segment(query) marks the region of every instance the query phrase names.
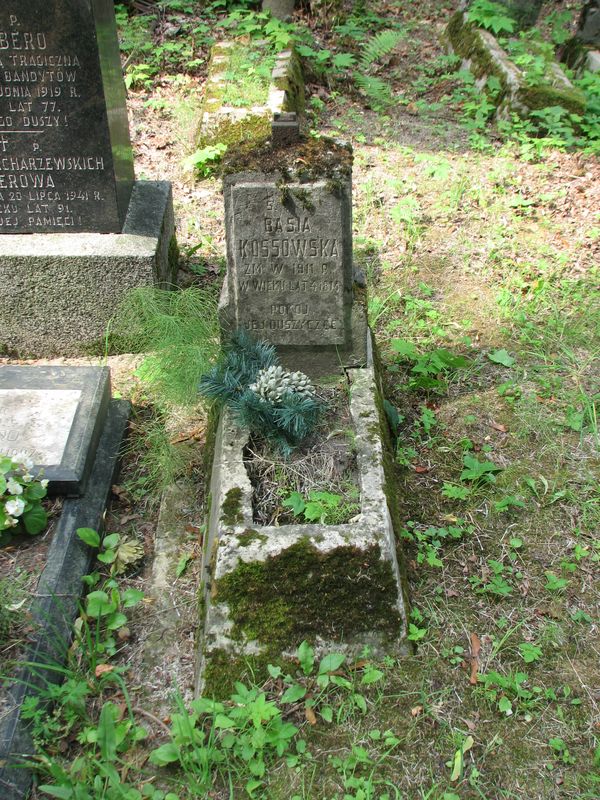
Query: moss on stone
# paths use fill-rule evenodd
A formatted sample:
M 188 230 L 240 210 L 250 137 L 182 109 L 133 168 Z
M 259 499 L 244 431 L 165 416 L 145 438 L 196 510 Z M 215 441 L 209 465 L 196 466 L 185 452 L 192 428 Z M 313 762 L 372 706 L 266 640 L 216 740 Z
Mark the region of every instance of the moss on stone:
M 227 527 L 232 527 L 239 523 L 243 522 L 244 517 L 241 510 L 242 490 L 238 487 L 232 487 L 226 494 L 221 506 L 221 520 Z
M 327 137 L 314 138 L 310 137 L 301 137 L 295 145 L 286 145 L 278 149 L 266 144 L 260 147 L 252 149 L 241 148 L 228 151 L 223 158 L 222 171 L 224 175 L 248 171 L 280 175 L 280 183 L 288 183 L 296 180 L 308 182 L 320 179 L 342 181 L 342 177 L 350 177 L 353 159 L 351 146 Z
M 471 62 L 470 70 L 477 79 L 492 75 L 496 76 L 500 82 L 502 89 L 499 99 L 508 91 L 506 76 L 496 63 L 485 46 L 479 29 L 471 23 L 467 22 L 463 12 L 458 11 L 451 17 L 446 30 L 446 35 L 455 53 L 463 59 Z
M 234 626 L 232 636 L 241 641 L 256 640 L 263 646 L 279 649 L 294 647 L 304 639 L 314 640 L 318 636 L 343 640 L 374 631 L 388 636 L 390 641 L 397 638 L 401 619 L 395 604 L 397 588 L 390 563 L 382 559 L 379 545 L 375 544 L 366 550 L 351 546 L 342 546 L 328 552 L 319 552 L 308 536 L 303 538 L 277 555 L 268 557 L 264 562 L 240 563 L 233 572 L 221 578 L 216 584 L 215 601 L 227 603 Z
M 265 534 L 260 534 L 256 529 L 246 528 L 242 533 L 238 534 L 237 538 L 240 546 L 244 547 L 248 546 L 255 541 L 266 542 L 268 538 Z
M 581 115 L 585 114 L 586 101 L 584 95 L 577 89 L 573 86 L 573 90 L 566 89 L 559 89 L 546 84 L 542 84 L 535 86 L 524 86 L 519 90 L 517 95 L 518 101 L 524 105 L 529 111 L 538 110 L 554 106 L 561 106 L 571 113 Z
M 249 113 L 237 119 L 229 117 L 217 117 L 201 131 L 198 140 L 198 146 L 203 147 L 219 143 L 225 144 L 230 148 L 252 149 L 259 146 L 268 140 L 271 135 L 271 113 L 266 110 L 263 114 Z
M 240 681 L 247 684 L 260 684 L 268 677 L 267 666 L 271 664 L 280 666 L 285 673 L 294 674 L 297 668 L 297 663 L 288 658 L 283 658 L 280 652 L 275 650 L 266 652 L 259 655 L 236 655 L 222 649 L 217 649 L 205 654 L 205 666 L 203 672 L 203 687 L 202 696 L 220 700 L 227 700 L 234 690 L 236 681 Z

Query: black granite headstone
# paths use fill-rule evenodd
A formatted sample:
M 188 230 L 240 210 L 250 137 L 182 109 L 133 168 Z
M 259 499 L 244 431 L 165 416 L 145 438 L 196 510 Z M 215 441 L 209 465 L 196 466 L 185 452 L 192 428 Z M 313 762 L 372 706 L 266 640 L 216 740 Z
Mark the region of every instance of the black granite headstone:
M 123 82 L 116 31 L 113 0 L 0 0 L 0 234 L 58 232 L 121 232 L 134 179 Z

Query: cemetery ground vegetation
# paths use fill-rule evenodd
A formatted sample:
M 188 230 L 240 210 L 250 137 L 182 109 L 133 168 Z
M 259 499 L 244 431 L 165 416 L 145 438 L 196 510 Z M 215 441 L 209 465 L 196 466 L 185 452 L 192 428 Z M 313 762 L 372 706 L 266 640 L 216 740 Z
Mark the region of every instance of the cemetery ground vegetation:
M 166 650 L 150 663 L 146 654 L 156 602 L 150 595 L 153 537 L 160 493 L 142 463 L 149 453 L 178 461 L 176 485 L 201 503 L 206 416 L 153 395 L 142 370 L 131 377 L 115 372 L 115 387 L 135 402 L 134 438 L 107 522 L 107 530 L 137 537 L 146 555 L 118 577 L 105 562 L 86 602 L 62 687 L 48 691 L 56 710 L 48 717 L 31 710 L 40 747 L 37 798 L 213 798 L 471 800 L 596 798 L 600 792 L 599 617 L 600 504 L 598 474 L 600 176 L 593 129 L 583 137 L 560 112 L 550 112 L 542 127 L 530 120 L 491 125 L 491 102 L 443 51 L 438 38 L 457 4 L 315 4 L 313 16 L 301 9 L 292 27 L 272 22 L 250 7 L 177 1 L 158 3 L 150 14 L 120 13 L 138 175 L 173 180 L 181 255 L 180 285 L 215 291 L 224 274 L 224 229 L 218 178 L 195 179 L 183 163 L 194 150 L 195 120 L 210 42 L 232 32 L 296 38 L 304 49 L 312 130 L 346 137 L 354 143 L 354 259 L 367 275 L 370 314 L 387 380 L 387 415 L 394 434 L 403 540 L 412 604 L 409 634 L 415 653 L 378 659 L 368 652 L 354 665 L 335 652 L 320 660 L 300 641 L 295 659 L 246 675 L 229 698 L 193 700 L 193 636 L 202 530 L 201 515 L 189 524 L 173 583 L 179 616 Z M 552 31 L 551 13 L 576 15 L 577 2 L 548 3 L 537 30 Z M 360 63 L 364 43 L 386 30 L 395 34 L 374 58 Z M 164 448 L 149 443 L 149 417 Z M 359 74 L 386 84 L 369 91 Z

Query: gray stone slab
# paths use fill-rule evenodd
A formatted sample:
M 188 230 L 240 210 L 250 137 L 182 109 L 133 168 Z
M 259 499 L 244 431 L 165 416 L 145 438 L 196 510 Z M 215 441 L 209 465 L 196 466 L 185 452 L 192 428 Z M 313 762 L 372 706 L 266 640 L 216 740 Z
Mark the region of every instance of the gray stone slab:
M 3 0 L 0 9 L 0 234 L 61 231 L 120 232 L 125 218 L 134 181 L 133 164 L 113 4 L 111 0 Z
M 33 755 L 35 751 L 28 722 L 21 718 L 21 705 L 26 696 L 35 694 L 37 687 L 60 681 L 63 675 L 56 669 L 44 668 L 44 665 L 63 666 L 72 636 L 72 625 L 78 610 L 83 584 L 80 577 L 89 572 L 92 560 L 92 552 L 76 535 L 76 530 L 82 526 L 99 530 L 118 465 L 118 456 L 126 428 L 130 407 L 128 401 L 114 400 L 110 404 L 103 433 L 100 439 L 88 489 L 81 498 L 66 500 L 48 553 L 47 564 L 41 576 L 31 609 L 32 620 L 38 626 L 31 635 L 31 640 L 26 659 L 29 663 L 20 670 L 17 681 L 10 689 L 11 708 L 0 720 L 0 795 L 3 800 L 22 800 L 28 796 L 32 781 L 32 772 L 19 765 L 24 757 Z
M 216 690 L 223 664 L 243 664 L 246 657 L 292 657 L 303 637 L 324 652 L 335 648 L 356 657 L 367 645 L 378 654 L 406 650 L 408 605 L 404 569 L 397 536 L 393 529 L 394 491 L 393 459 L 385 457 L 385 420 L 379 416 L 381 388 L 373 365 L 349 371 L 350 411 L 359 472 L 360 512 L 351 523 L 336 525 L 313 524 L 257 525 L 253 520 L 252 488 L 244 462 L 244 450 L 250 432 L 236 423 L 228 410 L 224 410 L 217 430 L 210 489 L 211 503 L 202 563 L 202 591 L 205 622 L 199 639 L 197 690 Z M 283 560 L 292 570 L 295 556 L 301 551 L 311 560 L 309 583 L 304 575 L 290 575 L 291 584 L 274 580 L 261 612 L 279 605 L 299 623 L 290 636 L 284 626 L 277 632 L 279 653 L 273 651 L 273 639 L 261 635 L 253 616 L 254 600 L 252 580 L 245 584 L 247 575 L 257 576 L 257 586 L 262 578 L 261 570 Z M 239 604 L 236 610 L 227 598 L 227 583 L 234 580 Z M 336 562 L 335 582 L 324 564 Z M 329 608 L 325 621 L 315 609 Z M 356 580 L 356 564 L 360 564 L 360 580 Z
M 306 371 L 312 378 L 333 373 L 344 367 L 365 365 L 367 335 L 364 293 L 355 281 L 352 260 L 352 225 L 351 176 L 346 166 L 332 167 L 326 177 L 307 180 L 293 169 L 282 166 L 280 172 L 243 171 L 225 176 L 224 187 L 228 272 L 220 302 L 221 325 L 225 329 L 244 328 L 255 337 L 276 344 L 281 362 L 287 367 Z M 297 152 L 280 151 L 279 161 L 293 165 Z
M 0 329 L 0 351 L 24 357 L 75 356 L 100 347 L 110 320 L 125 294 L 139 286 L 171 287 L 175 282 L 177 266 L 176 249 L 171 247 L 174 234 L 174 222 L 171 187 L 169 182 L 136 182 L 122 234 L 60 233 L 0 236 L 0 317 L 3 323 Z
M 50 481 L 49 490 L 55 494 L 80 495 L 84 491 L 105 421 L 110 397 L 110 373 L 108 367 L 12 366 L 1 366 L 0 371 L 0 452 L 7 455 L 24 454 L 34 461 L 36 470 L 43 469 L 45 478 Z
M 347 192 L 333 194 L 324 181 L 304 186 L 298 183 L 287 184 L 284 190 L 271 181 L 235 183 L 230 189 L 227 219 L 230 226 L 230 287 L 233 291 L 237 327 L 244 328 L 257 337 L 279 345 L 345 345 L 348 335 L 348 312 L 351 302 L 352 257 Z

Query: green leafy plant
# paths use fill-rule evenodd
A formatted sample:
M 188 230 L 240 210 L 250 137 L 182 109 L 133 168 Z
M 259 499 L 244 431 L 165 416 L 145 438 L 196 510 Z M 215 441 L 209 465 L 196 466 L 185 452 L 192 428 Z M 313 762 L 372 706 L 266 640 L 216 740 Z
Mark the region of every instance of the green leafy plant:
M 511 33 L 514 29 L 516 24 L 514 19 L 508 15 L 506 7 L 491 0 L 475 0 L 470 5 L 467 14 L 468 20 L 496 34 L 504 32 Z
M 324 406 L 316 397 L 307 377 L 301 373 L 289 373 L 276 365 L 276 356 L 274 347 L 265 342 L 255 341 L 242 329 L 234 333 L 215 366 L 200 379 L 199 388 L 201 394 L 231 408 L 237 420 L 255 434 L 267 438 L 286 455 L 312 432 L 321 415 Z
M 313 491 L 309 492 L 307 501 L 299 492 L 293 492 L 281 503 L 285 507 L 290 507 L 296 517 L 303 516 L 307 522 L 318 522 L 322 524 L 339 524 L 348 519 L 359 510 L 358 504 L 345 502 L 341 495 L 325 491 Z
M 122 352 L 141 352 L 147 354 L 137 371 L 137 376 L 156 393 L 160 406 L 166 401 L 181 404 L 197 403 L 197 388 L 200 377 L 207 372 L 219 354 L 219 335 L 216 298 L 213 291 L 193 287 L 177 291 L 167 291 L 141 286 L 126 296 L 113 319 L 107 335 L 115 348 Z
M 197 150 L 185 159 L 184 163 L 185 167 L 196 172 L 199 177 L 204 178 L 209 177 L 216 169 L 221 161 L 223 156 L 227 150 L 227 145 L 223 143 L 217 143 L 213 145 L 207 145 Z
M 464 468 L 460 475 L 460 480 L 470 482 L 476 485 L 478 484 L 495 483 L 495 475 L 503 470 L 503 468 L 488 460 L 482 461 L 469 453 L 465 453 L 463 457 Z
M 409 541 L 416 543 L 417 547 L 417 564 L 425 563 L 433 567 L 443 567 L 440 551 L 444 542 L 453 540 L 457 541 L 472 533 L 474 529 L 472 525 L 465 525 L 463 520 L 457 520 L 455 525 L 450 525 L 443 527 L 431 526 L 427 527 L 421 526 L 417 523 L 409 521 L 401 533 L 403 537 Z
M 88 528 L 79 528 L 76 532 L 78 537 L 92 548 L 98 549 L 97 558 L 100 562 L 109 566 L 111 575 L 119 575 L 123 573 L 131 566 L 143 558 L 144 552 L 143 545 L 131 537 L 125 537 L 115 533 L 106 535 L 102 538 L 95 530 Z
M 26 533 L 30 535 L 36 535 L 42 532 L 47 524 L 47 514 L 41 503 L 47 492 L 48 480 L 41 478 L 41 473 L 35 476 L 30 472 L 34 466 L 33 461 L 23 454 L 12 456 L 0 455 L 0 542 L 9 540 L 13 533 Z
M 446 384 L 441 376 L 445 377 L 454 371 L 468 367 L 470 363 L 469 359 L 455 354 L 444 348 L 439 348 L 421 355 L 413 343 L 403 339 L 392 339 L 391 348 L 405 361 L 414 362 L 410 369 L 411 377 L 408 388 L 430 390 L 438 392 L 445 390 Z

